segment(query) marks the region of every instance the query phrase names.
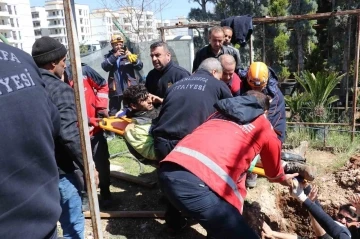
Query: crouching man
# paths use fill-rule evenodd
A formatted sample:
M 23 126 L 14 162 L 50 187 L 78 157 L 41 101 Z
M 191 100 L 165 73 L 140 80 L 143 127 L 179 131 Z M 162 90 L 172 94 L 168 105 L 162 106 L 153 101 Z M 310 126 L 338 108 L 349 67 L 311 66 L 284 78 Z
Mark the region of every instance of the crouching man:
M 200 223 L 208 231 L 208 238 L 223 238 L 232 239 L 245 238 L 249 239 L 259 238 L 256 234 L 247 224 L 242 216 L 243 205 L 246 194 L 245 182 L 247 169 L 255 155 L 260 154 L 263 159 L 263 164 L 266 175 L 271 182 L 277 182 L 285 186 L 291 186 L 291 179 L 299 174 L 285 174 L 280 162 L 281 150 L 281 143 L 266 117 L 266 113 L 269 108 L 269 99 L 262 92 L 250 91 L 243 96 L 221 100 L 215 104 L 217 112 L 210 117 L 208 121 L 200 126 L 178 143 L 168 156 L 160 163 L 159 176 L 160 187 L 173 205 L 179 210 L 189 215 Z

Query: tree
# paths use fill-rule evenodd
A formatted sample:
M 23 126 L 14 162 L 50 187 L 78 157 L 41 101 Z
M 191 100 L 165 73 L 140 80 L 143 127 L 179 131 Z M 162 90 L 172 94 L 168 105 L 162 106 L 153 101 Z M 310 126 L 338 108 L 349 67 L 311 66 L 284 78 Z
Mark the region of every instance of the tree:
M 292 49 L 296 49 L 295 55 L 293 51 L 293 59 L 297 59 L 296 66 L 293 61 L 292 70 L 299 72 L 304 69 L 305 59 L 304 61 L 306 55 L 310 55 L 312 50 L 314 49 L 313 44 L 317 43 L 316 32 L 313 28 L 317 21 L 313 20 L 308 21 L 303 19 L 302 21 L 298 21 L 293 24 L 294 31 L 291 32 L 290 42 Z M 317 11 L 317 4 L 315 0 L 290 0 L 289 14 L 294 15 L 301 15 L 305 14 L 314 13 Z
M 153 40 L 153 36 L 147 33 L 154 31 L 152 30 L 156 27 L 154 19 L 154 15 L 159 12 L 163 11 L 169 4 L 172 0 L 121 0 L 109 1 L 103 0 L 103 4 L 106 9 L 120 9 L 116 11 L 110 11 L 113 16 L 113 22 L 118 22 L 118 25 L 124 26 L 120 31 L 124 33 L 128 38 L 137 42 L 141 42 L 146 41 Z M 149 14 L 151 10 L 153 14 Z
M 198 17 L 198 19 L 205 19 L 206 22 L 210 17 L 211 20 L 211 13 L 207 11 L 207 3 L 214 3 L 214 0 L 188 0 L 190 4 L 190 2 L 195 2 L 199 4 L 201 8 L 201 9 L 197 9 L 191 8 L 191 10 L 189 14 L 189 19 L 193 19 L 197 20 L 195 18 L 191 18 L 190 15 L 190 13 L 193 17 L 195 13 L 200 13 L 201 17 Z M 209 32 L 207 28 L 205 28 L 204 31 L 204 39 L 207 39 L 208 37 Z M 199 11 L 201 10 L 201 12 Z

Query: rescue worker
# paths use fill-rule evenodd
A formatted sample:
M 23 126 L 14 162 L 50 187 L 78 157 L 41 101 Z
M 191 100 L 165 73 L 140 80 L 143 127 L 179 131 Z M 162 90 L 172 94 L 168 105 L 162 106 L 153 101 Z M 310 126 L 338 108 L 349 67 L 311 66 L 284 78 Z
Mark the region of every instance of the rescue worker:
M 224 39 L 224 32 L 222 28 L 220 27 L 212 27 L 209 33 L 209 44 L 201 49 L 196 53 L 195 58 L 193 62 L 193 67 L 192 72 L 195 72 L 198 68 L 202 61 L 210 57 L 218 58 L 222 55 L 225 54 L 229 54 L 233 56 L 235 58 L 236 62 L 236 70 L 240 69 L 240 60 L 239 56 L 236 51 L 232 48 L 223 45 Z
M 232 56 L 228 54 L 224 54 L 219 57 L 219 60 L 222 66 L 223 70 L 223 74 L 221 80 L 226 83 L 234 97 L 237 96 L 241 95 L 241 90 L 242 82 L 239 77 L 235 72 L 236 62 L 233 56 Z
M 111 40 L 110 41 L 112 48 L 106 56 L 105 54 L 105 58 L 101 65 L 103 70 L 109 73 L 108 79 L 109 93 L 109 105 L 110 115 L 113 116 L 121 109 L 121 105 L 124 91 L 128 86 L 139 84 L 136 78 L 135 71 L 140 71 L 143 67 L 143 63 L 138 59 L 137 55 L 131 53 L 124 45 L 124 41 L 121 35 L 116 34 L 111 36 Z
M 157 154 L 157 158 L 160 162 L 174 148 L 178 141 L 190 133 L 197 127 L 203 123 L 216 110 L 213 106 L 217 100 L 232 97 L 230 91 L 226 85 L 220 80 L 222 75 L 222 68 L 220 62 L 214 58 L 208 58 L 200 65 L 199 69 L 196 73 L 177 82 L 169 88 L 164 98 L 158 120 L 154 125 L 152 131 L 154 138 L 155 153 Z
M 270 105 L 268 97 L 260 92 L 249 91 L 246 96 L 235 97 L 218 101 L 215 105 L 217 112 L 211 116 L 208 120 L 179 142 L 171 153 L 160 163 L 159 174 L 159 183 L 162 190 L 173 205 L 179 210 L 195 219 L 208 231 L 208 238 L 223 239 L 223 238 L 232 239 L 245 238 L 250 239 L 259 238 L 256 234 L 247 224 L 242 215 L 244 199 L 246 195 L 245 178 L 247 170 L 253 158 L 259 153 L 262 157 L 266 176 L 270 182 L 277 182 L 285 186 L 292 186 L 292 179 L 299 174 L 285 174 L 280 162 L 281 144 L 267 119 L 266 114 Z
M 30 55 L 23 51 L 8 44 L 0 42 L 0 50 L 2 54 L 0 61 L 1 66 L 0 75 L 2 82 L 0 86 L 0 130 L 1 134 L 0 141 L 0 153 L 1 171 L 0 193 L 1 197 L 0 210 L 0 238 L 23 239 L 57 239 L 57 223 L 61 214 L 59 186 L 59 179 L 58 168 L 56 164 L 54 149 L 55 145 L 54 140 L 60 135 L 60 119 L 58 110 L 48 95 L 44 88 L 39 69 Z
M 231 93 L 225 83 L 220 81 L 222 74 L 222 68 L 220 62 L 214 58 L 208 58 L 201 63 L 197 72 L 192 75 L 177 82 L 169 88 L 163 101 L 161 110 L 156 122 L 153 127 L 152 133 L 154 138 L 154 148 L 157 160 L 160 161 L 166 157 L 179 141 L 204 122 L 209 116 L 215 112 L 214 104 L 218 100 L 232 97 Z M 178 210 L 169 203 L 166 210 L 165 219 L 167 225 L 170 233 L 176 233 L 186 225 L 186 220 L 181 215 Z
M 108 117 L 108 90 L 109 92 L 107 81 L 102 77 L 92 68 L 84 63 L 82 63 L 82 70 L 86 107 L 90 132 L 90 138 L 91 142 L 93 159 L 97 170 L 99 174 L 99 184 L 101 199 L 100 204 L 102 207 L 106 207 L 110 205 L 112 199 L 110 191 L 110 167 L 108 145 L 103 130 L 98 126 L 99 118 Z M 64 81 L 73 87 L 73 79 L 70 65 L 66 68 Z M 83 190 L 83 208 L 84 206 L 86 211 L 88 202 L 87 197 L 85 193 L 86 189 L 85 187 Z
M 152 61 L 154 68 L 148 74 L 146 78 L 145 86 L 150 94 L 155 95 L 161 98 L 164 98 L 166 91 L 171 85 L 180 80 L 184 78 L 189 76 L 190 74 L 187 70 L 173 62 L 171 59 L 171 54 L 168 46 L 166 42 L 159 41 L 151 44 L 150 49 L 150 57 Z
M 284 97 L 282 93 L 278 87 L 278 80 L 274 71 L 270 68 L 268 68 L 266 64 L 262 62 L 253 62 L 247 70 L 239 70 L 238 73 L 242 81 L 241 95 L 250 90 L 254 90 L 262 92 L 271 98 L 270 102 L 270 106 L 268 114 L 268 119 L 273 127 L 277 135 L 279 140 L 283 143 L 285 139 L 286 124 L 285 105 Z M 256 185 L 257 174 L 249 173 L 247 177 L 246 183 L 248 187 L 255 187 Z

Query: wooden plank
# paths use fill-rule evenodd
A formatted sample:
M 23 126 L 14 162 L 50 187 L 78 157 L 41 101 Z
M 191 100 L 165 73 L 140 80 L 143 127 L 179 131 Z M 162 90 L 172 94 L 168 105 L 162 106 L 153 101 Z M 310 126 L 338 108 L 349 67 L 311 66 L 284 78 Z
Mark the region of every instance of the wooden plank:
M 133 183 L 143 186 L 151 188 L 155 186 L 156 182 L 138 177 L 124 173 L 115 171 L 111 171 L 110 174 L 110 176 L 123 180 Z
M 102 239 L 103 235 L 97 193 L 95 179 L 95 168 L 93 159 L 88 126 L 88 120 L 85 99 L 85 93 L 84 89 L 79 45 L 72 7 L 71 0 L 63 0 L 65 19 L 71 67 L 73 76 L 75 100 L 79 127 L 81 148 L 84 165 L 84 170 L 89 200 L 89 204 L 91 216 L 93 235 L 94 239 Z
M 100 212 L 100 217 L 103 218 L 164 218 L 165 212 L 166 211 L 103 211 L 105 212 Z M 83 213 L 86 219 L 90 217 L 90 213 L 91 212 L 87 211 Z
M 353 102 L 352 100 L 353 108 L 352 126 L 351 141 L 352 143 L 355 137 L 356 117 L 356 107 L 357 103 L 358 83 L 359 67 L 359 63 L 360 43 L 360 15 L 358 15 L 357 20 L 357 29 L 356 48 L 356 53 L 354 70 L 355 72 L 355 79 L 353 85 Z
M 356 15 L 360 14 L 360 9 L 355 9 L 351 10 L 337 11 L 332 12 L 320 13 L 287 16 L 273 17 L 253 18 L 253 23 L 254 25 L 258 24 L 267 23 L 269 24 L 274 23 L 287 22 L 303 20 L 312 20 L 325 19 L 337 16 L 352 15 Z M 217 21 L 212 21 L 214 22 L 198 22 L 181 25 L 178 25 L 162 27 L 156 28 L 159 30 L 164 29 L 187 28 L 203 28 L 208 27 L 219 26 L 221 22 Z

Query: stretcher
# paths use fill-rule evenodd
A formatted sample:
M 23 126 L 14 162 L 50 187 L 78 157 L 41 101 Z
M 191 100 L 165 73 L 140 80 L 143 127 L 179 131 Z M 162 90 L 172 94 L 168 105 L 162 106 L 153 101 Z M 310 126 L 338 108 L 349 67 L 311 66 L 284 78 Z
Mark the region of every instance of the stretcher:
M 123 136 L 127 125 L 133 121 L 129 118 L 124 117 L 120 117 L 120 118 L 112 116 L 112 117 L 107 118 L 103 118 L 99 123 L 99 125 L 102 129 L 113 132 L 121 136 Z M 251 172 L 259 175 L 260 176 L 265 176 L 265 173 L 263 168 L 255 166 L 256 167 L 253 167 Z
M 119 118 L 114 116 L 112 116 L 108 118 L 103 118 L 99 123 L 100 128 L 104 129 L 105 130 L 113 132 L 121 136 L 123 136 L 125 129 L 128 124 L 132 122 L 132 121 L 130 118 L 122 117 Z

